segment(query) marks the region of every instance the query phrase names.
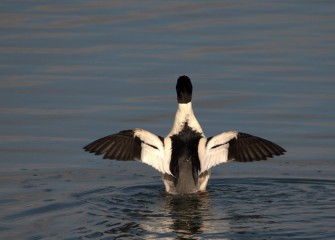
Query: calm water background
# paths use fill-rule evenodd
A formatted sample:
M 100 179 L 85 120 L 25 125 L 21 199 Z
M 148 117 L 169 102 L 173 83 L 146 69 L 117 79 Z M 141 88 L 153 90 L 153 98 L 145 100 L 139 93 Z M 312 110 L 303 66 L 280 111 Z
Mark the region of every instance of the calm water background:
M 335 137 L 335 1 L 300 1 L 96 1 L 0 1 L 0 203 L 0 239 L 6 239 L 278 239 L 335 239 L 335 203 L 334 155 Z M 194 110 L 207 136 L 230 130 L 237 130 L 271 139 L 288 150 L 285 156 L 258 163 L 231 163 L 214 168 L 207 194 L 178 198 L 173 198 L 164 194 L 159 174 L 151 168 L 136 162 L 107 161 L 81 151 L 82 146 L 97 138 L 125 129 L 140 127 L 165 136 L 171 128 L 176 108 L 175 83 L 178 76 L 184 74 L 190 76 L 194 86 Z

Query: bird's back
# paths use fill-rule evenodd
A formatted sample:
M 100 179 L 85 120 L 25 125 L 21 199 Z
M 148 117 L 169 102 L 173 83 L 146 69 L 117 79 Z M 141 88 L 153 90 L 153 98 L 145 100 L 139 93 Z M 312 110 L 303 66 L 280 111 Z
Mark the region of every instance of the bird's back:
M 201 133 L 197 132 L 191 128 L 185 122 L 183 129 L 177 134 L 171 136 L 172 148 L 171 160 L 170 165 L 170 170 L 174 177 L 174 186 L 177 193 L 190 193 L 198 191 L 198 173 L 200 170 L 200 162 L 198 152 L 198 145 L 199 141 L 202 136 Z

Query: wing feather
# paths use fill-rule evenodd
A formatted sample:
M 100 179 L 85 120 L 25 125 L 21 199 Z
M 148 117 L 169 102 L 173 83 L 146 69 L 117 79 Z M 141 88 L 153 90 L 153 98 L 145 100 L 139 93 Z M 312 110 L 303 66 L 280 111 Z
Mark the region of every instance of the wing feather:
M 203 138 L 199 141 L 199 146 L 198 150 L 201 166 L 200 173 L 204 172 L 217 165 L 223 163 L 233 160 L 240 162 L 246 162 L 264 160 L 268 158 L 272 158 L 274 155 L 278 156 L 283 154 L 287 151 L 275 143 L 259 137 L 244 133 L 233 131 L 228 132 L 224 132 L 218 135 L 211 137 L 207 139 Z
M 101 138 L 91 143 L 84 147 L 85 150 L 91 153 L 95 153 L 97 155 L 103 155 L 103 159 L 128 160 L 136 160 L 147 164 L 153 167 L 162 173 L 171 174 L 169 169 L 170 159 L 165 157 L 166 153 L 164 146 L 164 139 L 161 137 L 151 133 L 145 130 L 137 128 L 138 129 L 127 130 Z

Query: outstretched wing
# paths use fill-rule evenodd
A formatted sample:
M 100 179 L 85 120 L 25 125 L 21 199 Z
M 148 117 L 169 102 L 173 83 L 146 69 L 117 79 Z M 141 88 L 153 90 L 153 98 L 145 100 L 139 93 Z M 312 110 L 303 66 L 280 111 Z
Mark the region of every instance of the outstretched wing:
M 259 137 L 244 133 L 233 131 L 228 132 L 224 132 L 218 135 L 211 137 L 207 139 L 204 138 L 200 140 L 199 145 L 199 156 L 201 164 L 201 172 L 208 170 L 212 167 L 221 163 L 234 160 L 240 162 L 247 162 L 254 161 L 265 160 L 274 156 L 274 155 L 278 156 L 283 154 L 287 151 L 275 143 Z
M 153 167 L 162 173 L 171 174 L 169 168 L 169 159 L 165 159 L 164 139 L 161 137 L 151 133 L 145 130 L 136 128 L 138 129 L 127 130 L 114 134 L 104 137 L 93 142 L 84 147 L 85 150 L 91 153 L 98 155 L 104 154 L 103 159 L 128 160 L 136 160 L 147 164 Z

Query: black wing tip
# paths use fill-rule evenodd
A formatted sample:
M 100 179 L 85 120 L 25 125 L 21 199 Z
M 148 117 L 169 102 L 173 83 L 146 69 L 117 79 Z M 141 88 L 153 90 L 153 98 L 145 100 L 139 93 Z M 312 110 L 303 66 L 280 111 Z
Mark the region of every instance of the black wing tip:
M 85 148 L 83 148 L 85 152 L 91 153 L 95 155 L 99 155 L 104 154 L 97 151 L 90 149 L 83 147 Z
M 287 151 L 283 148 L 275 143 L 263 138 L 258 137 L 247 133 L 238 132 L 237 136 L 229 142 L 233 147 L 231 155 L 237 162 L 249 162 L 267 160 L 268 158 L 272 158 L 276 156 L 284 155 Z
M 92 143 L 91 143 L 87 145 L 82 148 L 84 151 L 91 153 L 96 153 L 96 152 L 94 148 L 92 145 Z
M 81 148 L 86 151 L 91 151 L 89 149 L 89 145 L 85 145 L 85 146 Z
M 136 128 L 131 130 L 124 130 L 117 133 L 106 136 L 96 140 L 90 143 L 82 148 L 87 152 L 92 153 L 96 155 L 102 155 L 102 159 L 119 160 L 131 160 L 140 159 L 141 153 L 141 140 L 135 136 Z
M 89 145 L 87 145 L 82 148 L 82 149 L 87 152 L 92 153 L 93 152 L 91 148 L 90 149 Z

